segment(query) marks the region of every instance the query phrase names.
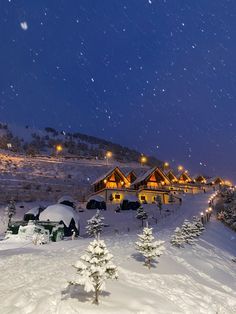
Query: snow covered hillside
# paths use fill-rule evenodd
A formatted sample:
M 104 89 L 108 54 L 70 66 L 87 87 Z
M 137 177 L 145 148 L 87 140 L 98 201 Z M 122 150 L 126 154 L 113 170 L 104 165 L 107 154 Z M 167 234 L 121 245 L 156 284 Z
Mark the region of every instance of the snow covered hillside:
M 108 165 L 106 160 L 68 159 L 60 157 L 34 157 L 9 154 L 11 155 L 0 154 L 0 201 L 5 203 L 10 199 L 29 201 L 40 200 L 57 200 L 61 195 L 70 194 L 77 200 L 82 201 L 90 191 L 90 183 L 116 165 L 126 172 L 134 168 L 138 174 L 146 168 L 137 163 L 127 163 L 125 164 L 110 160 Z
M 101 295 L 99 307 L 91 303 L 91 295 L 84 292 L 82 288 L 68 285 L 68 281 L 75 279 L 75 270 L 72 266 L 80 257 L 90 241 L 82 230 L 82 237 L 74 241 L 69 240 L 36 247 L 32 243 L 9 240 L 0 242 L 0 301 L 2 314 L 37 313 L 69 313 L 143 313 L 178 313 L 231 314 L 236 313 L 236 264 L 231 260 L 236 254 L 236 234 L 212 217 L 205 230 L 195 245 L 179 249 L 171 246 L 169 242 L 175 228 L 181 225 L 185 218 L 191 219 L 193 215 L 199 215 L 200 211 L 206 208 L 209 195 L 203 194 L 194 196 L 186 195 L 181 206 L 173 205 L 164 206 L 164 213 L 158 217 L 158 224 L 150 219 L 156 238 L 165 241 L 166 252 L 160 257 L 157 266 L 149 270 L 143 266 L 143 261 L 134 249 L 134 244 L 141 229 L 140 222 L 134 216 L 135 212 L 129 211 L 115 213 L 108 210 L 103 212 L 107 225 L 102 236 L 109 250 L 114 256 L 114 263 L 118 266 L 119 276 L 118 280 L 107 282 L 106 291 Z M 91 210 L 80 213 L 81 224 L 85 226 L 85 221 L 96 213 Z M 147 208 L 150 214 L 155 208 Z

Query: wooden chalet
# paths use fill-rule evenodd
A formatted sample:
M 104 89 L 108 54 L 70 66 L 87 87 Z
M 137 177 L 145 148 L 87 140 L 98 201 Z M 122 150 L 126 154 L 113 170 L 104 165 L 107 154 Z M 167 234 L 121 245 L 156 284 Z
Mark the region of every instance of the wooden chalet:
M 185 184 L 190 183 L 194 181 L 190 176 L 187 171 L 185 171 L 181 173 L 178 178 L 178 183 L 181 184 Z
M 97 192 L 101 190 L 106 189 L 128 188 L 130 187 L 130 183 L 126 177 L 121 170 L 117 167 L 115 167 L 99 178 L 92 184 L 94 192 Z
M 199 175 L 195 177 L 194 180 L 195 182 L 200 184 L 204 184 L 208 181 L 207 180 L 203 175 Z
M 169 180 L 162 170 L 157 167 L 153 167 L 155 168 L 150 169 L 144 173 L 144 174 L 139 177 L 132 183 L 132 187 L 137 190 L 142 187 L 143 189 L 143 187 L 151 189 L 158 189 L 162 188 L 166 185 L 170 185 L 170 181 Z
M 178 182 L 178 178 L 177 177 L 174 173 L 173 170 L 169 170 L 166 174 L 167 177 L 171 183 L 177 183 Z

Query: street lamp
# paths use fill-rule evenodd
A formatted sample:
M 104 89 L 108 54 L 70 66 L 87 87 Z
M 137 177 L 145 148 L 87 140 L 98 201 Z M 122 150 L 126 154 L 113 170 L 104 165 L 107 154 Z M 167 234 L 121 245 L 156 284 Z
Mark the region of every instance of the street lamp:
M 141 159 L 140 159 L 142 167 L 147 161 L 147 158 L 145 156 L 141 156 Z
M 169 162 L 165 162 L 164 165 L 164 170 L 169 168 Z
M 178 168 L 178 170 L 179 172 L 183 170 L 183 166 L 179 165 Z
M 63 148 L 61 144 L 57 144 L 59 145 L 56 145 L 56 151 L 58 154 L 63 151 Z
M 109 161 L 109 160 L 112 156 L 112 152 L 111 151 L 107 151 L 106 154 L 107 166 Z

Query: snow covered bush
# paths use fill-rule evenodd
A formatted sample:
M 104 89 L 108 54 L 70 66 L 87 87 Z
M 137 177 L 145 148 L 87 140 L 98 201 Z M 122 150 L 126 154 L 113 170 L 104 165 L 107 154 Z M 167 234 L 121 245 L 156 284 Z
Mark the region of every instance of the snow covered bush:
M 148 217 L 148 213 L 147 215 L 146 210 L 145 212 L 142 206 L 138 208 L 136 214 L 136 218 L 142 221 L 142 228 L 143 226 L 144 219 L 145 221 Z
M 147 266 L 150 270 L 151 264 L 151 263 L 155 258 L 160 256 L 162 255 L 165 248 L 163 245 L 164 241 L 154 241 L 154 237 L 152 233 L 152 228 L 146 227 L 145 227 L 142 234 L 138 235 L 139 239 L 140 240 L 135 243 L 136 244 L 136 248 L 138 252 L 144 256 L 145 260 L 145 266 Z
M 108 249 L 103 241 L 97 238 L 90 243 L 84 255 L 82 255 L 80 259 L 74 266 L 77 270 L 77 279 L 69 283 L 72 285 L 83 285 L 86 292 L 94 291 L 94 303 L 98 304 L 99 293 L 105 289 L 105 283 L 106 279 L 117 279 L 118 277 L 117 268 L 112 262 L 113 255 L 109 253 Z
M 86 231 L 89 235 L 89 236 L 97 238 L 98 236 L 102 231 L 104 225 L 103 221 L 104 219 L 103 215 L 102 217 L 99 210 L 97 210 L 96 214 L 90 219 L 87 221 L 88 225 L 86 227 Z

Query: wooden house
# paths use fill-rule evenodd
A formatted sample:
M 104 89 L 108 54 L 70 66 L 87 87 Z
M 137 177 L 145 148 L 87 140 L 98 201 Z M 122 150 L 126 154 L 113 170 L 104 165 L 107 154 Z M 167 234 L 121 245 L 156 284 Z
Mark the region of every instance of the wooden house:
M 116 167 L 112 169 L 99 178 L 94 182 L 92 184 L 94 192 L 97 192 L 101 190 L 106 189 L 128 188 L 130 187 L 130 183 L 126 177 L 121 170 L 117 167 Z
M 203 175 L 197 175 L 194 179 L 195 182 L 200 184 L 204 184 L 208 181 L 207 180 Z
M 167 177 L 172 184 L 175 183 L 179 182 L 178 181 L 178 178 L 177 177 L 174 173 L 173 170 L 169 170 L 166 174 Z
M 190 183 L 194 181 L 190 176 L 187 171 L 183 171 L 179 176 L 178 179 L 178 183 L 181 184 L 185 184 Z
M 163 203 L 168 203 L 169 197 L 169 191 L 167 187 L 167 186 L 171 185 L 169 180 L 162 170 L 156 167 L 155 167 L 151 169 L 150 169 L 143 174 L 134 181 L 131 186 L 134 190 L 137 190 L 137 194 L 139 198 L 140 201 L 144 203 L 155 203 L 157 196 L 161 197 Z

